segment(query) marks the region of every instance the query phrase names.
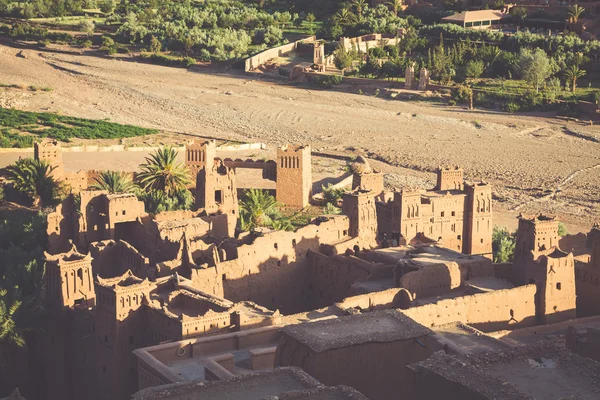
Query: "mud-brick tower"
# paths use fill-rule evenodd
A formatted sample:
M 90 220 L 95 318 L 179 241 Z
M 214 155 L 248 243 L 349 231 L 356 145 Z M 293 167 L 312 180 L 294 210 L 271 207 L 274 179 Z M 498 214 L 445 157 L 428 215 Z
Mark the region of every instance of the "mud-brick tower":
M 199 209 L 203 209 L 209 214 L 219 213 L 222 214 L 233 214 L 237 215 L 238 207 L 238 203 L 237 192 L 234 169 L 226 166 L 220 160 L 216 163 L 201 168 L 197 175 L 196 190 L 196 205 Z
M 146 322 L 146 315 L 144 305 L 149 298 L 151 291 L 156 288 L 156 284 L 147 280 L 137 279 L 130 270 L 121 276 L 105 279 L 96 277 L 98 302 L 96 309 L 96 361 L 97 399 L 128 399 L 137 389 L 137 359 L 133 354 L 133 350 L 164 341 L 173 339 L 167 336 L 158 337 L 155 331 L 149 328 Z
M 517 232 L 513 266 L 515 274 L 516 283 L 520 285 L 529 283 L 526 277 L 526 267 L 531 259 L 531 251 L 537 252 L 547 250 L 558 245 L 558 220 L 551 216 L 546 216 L 541 214 L 528 216 L 521 214 L 518 218 L 519 220 Z
M 185 163 L 191 173 L 192 178 L 195 179 L 196 175 L 201 169 L 207 165 L 211 167 L 213 166 L 216 155 L 216 144 L 214 140 L 195 139 L 193 142 L 186 146 L 186 159 Z
M 64 175 L 64 167 L 60 143 L 54 139 L 43 139 L 42 141 L 34 143 L 34 158 L 37 160 L 42 160 L 47 162 L 53 169 L 52 175 L 57 179 L 62 179 Z
M 463 190 L 464 184 L 463 169 L 458 167 L 448 167 L 444 168 L 440 167 L 437 170 L 437 181 L 436 186 L 434 190 L 442 191 L 451 190 Z
M 312 183 L 311 152 L 310 145 L 298 146 L 285 145 L 277 150 L 277 166 L 276 197 L 277 201 L 287 207 L 299 209 L 303 208 L 309 205 L 309 200 L 311 195 Z
M 376 238 L 378 229 L 376 208 L 374 195 L 371 191 L 358 189 L 343 195 L 343 200 L 342 213 L 349 218 L 349 236 L 353 237 L 370 238 Z
M 492 256 L 492 235 L 493 231 L 492 210 L 492 190 L 491 185 L 483 182 L 470 185 L 468 184 L 463 187 L 466 194 L 465 215 L 464 231 L 465 240 L 463 243 L 463 253 L 468 254 L 481 254 L 491 258 Z
M 92 257 L 88 254 L 79 254 L 73 246 L 69 252 L 56 255 L 45 253 L 46 281 L 46 311 L 48 315 L 45 336 L 47 342 L 45 344 L 47 360 L 51 360 L 46 366 L 47 400 L 74 400 L 73 382 L 78 375 L 78 371 L 74 364 L 77 349 L 80 339 L 75 337 L 74 310 L 81 307 L 85 312 L 94 306 L 96 298 L 92 274 Z
M 419 232 L 424 232 L 425 225 L 421 223 L 422 218 L 421 201 L 421 193 L 417 190 L 403 190 L 400 192 L 395 192 L 393 200 L 393 212 L 392 216 L 393 224 L 393 232 L 397 232 L 409 242 L 416 237 Z

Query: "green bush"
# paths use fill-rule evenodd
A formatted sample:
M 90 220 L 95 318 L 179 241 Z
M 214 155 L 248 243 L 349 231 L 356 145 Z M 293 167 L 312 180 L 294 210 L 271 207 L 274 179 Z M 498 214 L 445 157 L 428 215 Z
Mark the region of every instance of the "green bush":
M 543 104 L 543 95 L 532 90 L 529 90 L 523 95 L 519 97 L 520 107 L 523 109 L 532 110 Z
M 323 197 L 327 204 L 331 204 L 337 206 L 340 199 L 345 192 L 344 188 L 335 188 L 330 184 L 326 185 L 328 186 L 322 185 Z
M 558 224 L 558 236 L 563 237 L 568 235 L 569 233 L 567 228 L 564 223 L 560 222 Z
M 342 83 L 343 78 L 339 75 L 317 75 L 312 78 L 313 81 L 316 85 L 321 86 L 326 88 L 330 88 L 334 85 L 336 85 Z
M 470 98 L 472 91 L 472 89 L 467 86 L 463 85 L 459 85 L 454 89 L 453 94 L 453 99 L 458 103 L 468 103 L 470 102 Z
M 520 105 L 515 102 L 511 101 L 504 104 L 503 103 L 502 109 L 507 112 L 512 113 L 518 112 L 520 109 Z

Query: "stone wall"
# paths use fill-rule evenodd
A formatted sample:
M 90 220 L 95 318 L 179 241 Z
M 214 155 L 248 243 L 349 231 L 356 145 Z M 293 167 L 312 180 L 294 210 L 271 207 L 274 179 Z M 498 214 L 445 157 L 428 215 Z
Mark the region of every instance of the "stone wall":
M 412 319 L 428 327 L 459 321 L 471 325 L 475 328 L 485 332 L 489 332 L 501 330 L 508 330 L 535 325 L 535 302 L 534 298 L 536 291 L 536 285 L 528 285 L 520 287 L 495 291 L 440 300 L 434 303 L 411 307 L 403 312 Z

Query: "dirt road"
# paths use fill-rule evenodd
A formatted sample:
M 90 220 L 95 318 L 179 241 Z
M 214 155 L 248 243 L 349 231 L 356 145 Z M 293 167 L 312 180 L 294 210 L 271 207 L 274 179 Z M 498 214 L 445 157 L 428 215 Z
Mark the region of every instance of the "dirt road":
M 380 160 L 390 182 L 432 181 L 430 172 L 440 165 L 462 165 L 469 180 L 488 180 L 495 186 L 496 209 L 511 217 L 520 212 L 548 211 L 558 214 L 561 219 L 585 228 L 600 218 L 600 144 L 564 133 L 567 122 L 541 115 L 520 116 L 411 102 L 268 82 L 243 75 L 210 74 L 195 70 L 178 69 L 97 57 L 25 50 L 26 58 L 16 57 L 17 49 L 0 45 L 0 82 L 51 87 L 54 91 L 33 93 L 11 89 L 0 90 L 0 105 L 34 111 L 47 110 L 88 118 L 107 118 L 113 121 L 182 132 L 248 141 L 261 141 L 271 144 L 294 143 L 310 143 L 318 149 L 363 153 Z M 568 129 L 586 135 L 600 136 L 600 127 L 569 122 Z

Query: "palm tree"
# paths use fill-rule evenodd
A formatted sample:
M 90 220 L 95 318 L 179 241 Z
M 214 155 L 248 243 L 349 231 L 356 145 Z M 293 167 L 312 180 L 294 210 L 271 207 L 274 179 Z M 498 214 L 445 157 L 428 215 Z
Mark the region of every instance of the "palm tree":
M 356 21 L 356 16 L 347 8 L 342 8 L 333 16 L 334 22 L 335 22 L 342 26 L 346 26 L 351 24 Z
M 352 3 L 352 5 L 355 9 L 359 20 L 363 19 L 362 18 L 363 11 L 365 8 L 367 4 L 366 0 L 353 0 Z
M 398 11 L 401 9 L 402 5 L 402 0 L 392 0 L 386 3 L 389 7 L 390 5 L 393 11 L 396 16 L 398 15 Z
M 191 182 L 188 169 L 181 163 L 176 162 L 178 152 L 169 146 L 158 150 L 146 158 L 146 163 L 139 165 L 142 171 L 138 176 L 139 181 L 145 190 L 153 189 L 165 192 L 171 198 L 178 190 L 186 188 Z
M 266 191 L 258 189 L 250 189 L 245 192 L 245 196 L 240 202 L 240 212 L 243 226 L 252 229 L 258 226 L 266 226 L 271 225 L 273 221 L 272 218 L 277 216 L 279 213 L 279 205 L 274 197 Z
M 576 65 L 574 64 L 570 66 L 564 71 L 564 75 L 567 80 L 571 82 L 571 92 L 575 92 L 576 88 L 576 83 L 577 79 L 582 77 L 586 75 L 586 71 L 581 69 Z
M 7 178 L 17 192 L 28 197 L 32 202 L 38 196 L 43 206 L 50 204 L 56 199 L 58 187 L 58 183 L 52 175 L 55 167 L 50 165 L 48 161 L 30 158 L 18 159 L 14 164 L 7 167 L 6 172 Z
M 270 228 L 274 230 L 283 231 L 293 231 L 294 227 L 290 219 L 288 218 L 280 218 L 276 220 L 275 220 L 270 224 Z
M 98 176 L 94 178 L 95 183 L 90 188 L 94 190 L 105 190 L 112 194 L 125 193 L 132 193 L 136 188 L 129 174 L 124 172 L 112 171 L 102 171 Z
M 582 7 L 576 4 L 571 6 L 568 9 L 569 22 L 576 25 L 581 15 L 585 10 L 586 9 Z

